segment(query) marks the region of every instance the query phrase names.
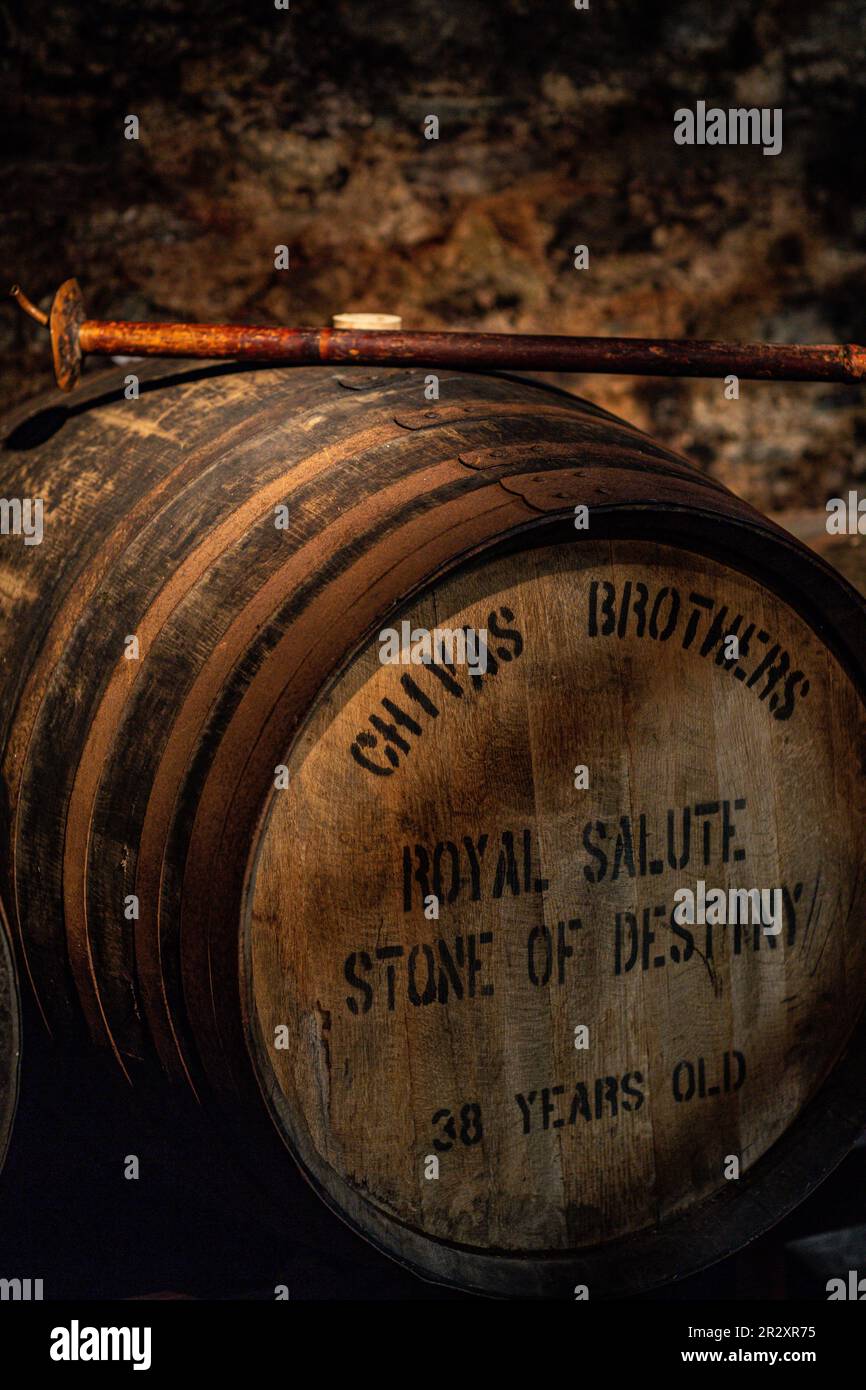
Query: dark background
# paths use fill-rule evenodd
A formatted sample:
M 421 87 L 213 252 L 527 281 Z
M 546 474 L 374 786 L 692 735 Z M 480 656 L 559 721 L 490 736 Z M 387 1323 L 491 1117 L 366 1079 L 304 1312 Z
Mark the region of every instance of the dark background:
M 862 342 L 866 257 L 866 147 L 862 138 L 866 71 L 866 3 L 832 0 L 727 0 L 723 3 L 594 0 L 586 13 L 563 0 L 292 0 L 288 13 L 270 4 L 115 0 L 77 5 L 18 0 L 0 4 L 0 98 L 3 270 L 45 307 L 62 279 L 77 275 L 92 316 L 320 324 L 347 308 L 401 313 L 406 327 Z M 274 1283 L 288 1283 L 293 1298 L 440 1296 L 348 1233 L 297 1178 L 278 1212 L 209 1119 L 178 1094 L 129 1092 L 108 1060 L 49 1045 L 29 1016 L 22 1102 L 0 1193 L 0 1273 L 45 1278 L 48 1297 L 133 1296 L 168 1290 L 198 1296 L 273 1295 Z M 742 383 L 740 400 L 725 401 L 721 383 L 572 377 L 563 382 L 650 431 L 815 544 L 825 546 L 824 504 L 866 477 L 866 416 L 859 388 Z M 822 1280 L 784 1246 L 796 1237 L 866 1222 L 863 1149 L 776 1232 L 671 1296 L 824 1297 Z M 702 98 L 710 104 L 783 107 L 783 153 L 766 158 L 759 148 L 683 148 L 673 144 L 673 112 Z M 51 385 L 47 337 L 10 304 L 0 315 L 0 410 Z M 832 552 L 849 574 L 866 573 L 855 538 Z M 142 1179 L 123 1180 L 123 1156 L 140 1155 Z M 274 245 L 290 246 L 291 270 L 273 270 Z M 573 269 L 572 247 L 589 245 L 590 269 Z M 440 117 L 439 142 L 422 138 L 426 115 Z M 140 140 L 124 139 L 125 115 L 140 117 Z

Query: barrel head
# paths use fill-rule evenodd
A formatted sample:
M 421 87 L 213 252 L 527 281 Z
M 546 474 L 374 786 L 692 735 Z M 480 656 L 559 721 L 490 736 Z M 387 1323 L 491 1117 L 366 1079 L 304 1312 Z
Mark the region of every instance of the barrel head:
M 631 1293 L 688 1273 L 749 1239 L 783 1208 L 788 1186 L 825 1161 L 816 1135 L 826 1080 L 836 1073 L 865 1005 L 866 714 L 858 690 L 812 628 L 777 595 L 720 561 L 647 541 L 587 541 L 547 546 L 478 565 L 430 589 L 361 654 L 317 708 L 288 754 L 260 849 L 243 940 L 248 1042 L 277 1127 L 327 1200 L 370 1238 L 429 1277 L 494 1294 L 568 1296 L 581 1284 L 594 1296 Z M 484 633 L 486 669 L 473 668 L 471 647 L 425 665 L 423 633 Z

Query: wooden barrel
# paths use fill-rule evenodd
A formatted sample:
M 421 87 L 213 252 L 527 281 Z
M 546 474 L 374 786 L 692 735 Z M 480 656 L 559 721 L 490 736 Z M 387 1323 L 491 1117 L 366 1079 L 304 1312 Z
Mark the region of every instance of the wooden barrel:
M 17 1105 L 21 1048 L 20 1007 L 15 967 L 7 921 L 2 902 L 0 902 L 0 1172 L 4 1164 Z
M 52 397 L 23 411 L 3 429 L 0 493 L 44 502 L 43 535 L 1 550 L 2 866 L 34 990 L 52 1028 L 85 1022 L 131 1072 L 147 1057 L 246 1115 L 265 1115 L 323 1198 L 360 1233 L 425 1276 L 493 1294 L 567 1296 L 636 1292 L 690 1272 L 744 1243 L 798 1201 L 843 1155 L 866 1116 L 866 935 L 862 930 L 866 876 L 866 624 L 862 600 L 823 562 L 694 467 L 603 410 L 540 385 L 499 376 L 439 374 L 437 400 L 424 372 L 145 367 L 138 394 L 117 375 L 95 378 L 71 404 Z

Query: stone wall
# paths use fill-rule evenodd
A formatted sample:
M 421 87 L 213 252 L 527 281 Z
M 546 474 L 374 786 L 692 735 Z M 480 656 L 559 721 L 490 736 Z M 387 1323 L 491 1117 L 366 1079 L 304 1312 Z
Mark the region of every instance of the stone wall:
M 77 275 L 92 315 L 322 324 L 349 308 L 400 312 L 405 326 L 818 341 L 865 339 L 866 195 L 861 117 L 866 76 L 866 6 L 843 0 L 727 0 L 726 4 L 593 0 L 586 12 L 563 0 L 292 0 L 289 12 L 265 2 L 191 5 L 175 0 L 103 0 L 78 6 L 21 0 L 2 7 L 3 218 L 0 251 L 7 276 L 45 304 L 63 277 Z M 570 377 L 565 384 L 631 419 L 700 463 L 765 510 L 815 506 L 866 476 L 866 421 L 859 387 L 742 385 L 739 401 L 725 401 L 721 383 Z M 717 105 L 781 106 L 785 146 L 776 158 L 756 148 L 682 147 L 673 142 L 673 112 L 702 98 Z M 43 388 L 51 379 L 44 335 L 11 306 L 0 317 L 1 407 Z M 274 245 L 290 246 L 291 270 L 274 271 Z M 440 139 L 425 141 L 422 124 L 429 113 L 439 116 Z M 589 245 L 589 269 L 573 269 L 572 247 Z M 124 139 L 124 116 L 140 119 L 140 140 Z

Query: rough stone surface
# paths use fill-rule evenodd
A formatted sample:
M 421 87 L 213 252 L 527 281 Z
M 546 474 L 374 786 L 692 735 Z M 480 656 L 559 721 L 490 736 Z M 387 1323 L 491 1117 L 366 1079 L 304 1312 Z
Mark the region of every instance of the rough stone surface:
M 0 250 L 6 274 L 44 304 L 65 275 L 78 275 L 91 315 L 322 324 L 341 309 L 399 312 L 405 326 L 818 341 L 863 340 L 866 217 L 860 120 L 866 84 L 866 7 L 843 0 L 728 0 L 723 4 L 622 0 L 577 12 L 570 0 L 385 0 L 291 0 L 291 8 L 161 0 L 96 0 L 77 6 L 21 0 L 1 8 L 4 217 Z M 652 431 L 766 510 L 817 505 L 866 476 L 866 420 L 858 387 L 742 385 L 739 401 L 725 401 L 721 383 L 570 377 L 564 383 Z M 784 149 L 775 159 L 754 148 L 681 148 L 673 142 L 673 112 L 701 98 L 718 105 L 779 105 L 784 110 Z M 44 336 L 10 306 L 0 317 L 1 408 L 43 388 L 50 368 Z M 589 245 L 590 269 L 574 270 L 572 247 Z M 272 268 L 277 244 L 290 246 L 290 271 Z M 439 116 L 440 140 L 424 140 L 424 117 Z M 140 140 L 123 139 L 127 114 L 140 117 Z

